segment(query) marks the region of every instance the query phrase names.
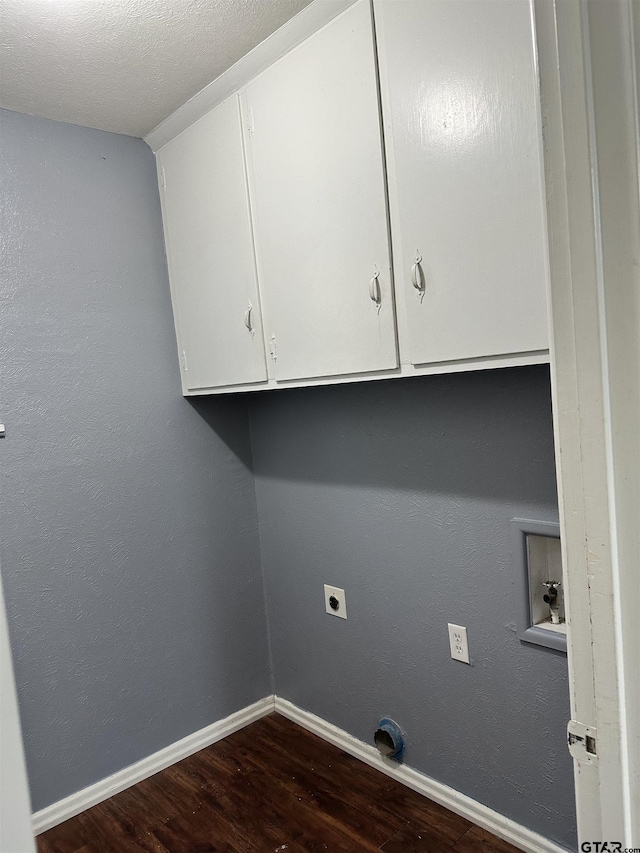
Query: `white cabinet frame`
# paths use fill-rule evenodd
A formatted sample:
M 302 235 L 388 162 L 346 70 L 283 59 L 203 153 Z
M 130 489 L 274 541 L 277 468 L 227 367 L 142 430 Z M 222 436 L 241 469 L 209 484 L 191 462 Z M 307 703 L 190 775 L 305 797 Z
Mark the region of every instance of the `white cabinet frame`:
M 360 0 L 260 74 L 241 91 L 252 215 L 265 333 L 271 356 L 270 373 L 279 383 L 345 375 L 372 374 L 398 368 L 398 359 L 382 138 L 380 122 L 376 58 L 371 9 L 368 0 Z
M 513 358 L 537 352 L 546 355 L 549 347 L 546 303 L 547 273 L 541 117 L 531 5 L 525 0 L 423 0 L 373 0 L 387 164 L 400 348 L 404 370 L 411 376 L 439 363 L 453 367 L 459 361 L 470 366 L 500 357 Z
M 267 377 L 260 296 L 255 261 L 253 230 L 249 201 L 239 97 L 235 94 L 176 137 L 158 152 L 157 161 L 166 249 L 184 393 L 205 392 L 212 387 L 254 385 L 266 382 Z
M 181 132 L 192 125 L 231 95 L 239 92 L 264 71 L 359 0 L 316 0 L 173 114 L 145 138 L 155 153 Z M 549 349 L 543 349 L 493 355 L 476 356 L 416 365 L 411 363 L 408 348 L 408 326 L 402 298 L 396 301 L 397 282 L 393 292 L 397 336 L 398 366 L 378 369 L 367 372 L 337 373 L 326 376 L 311 375 L 299 378 L 302 374 L 291 370 L 286 378 L 284 372 L 277 380 L 273 364 L 273 346 L 277 350 L 277 339 L 269 344 L 270 333 L 266 327 L 267 361 L 268 381 L 221 387 L 188 388 L 187 395 L 230 393 L 365 381 L 546 363 L 549 363 Z M 265 288 L 263 295 L 263 306 L 268 315 L 268 295 Z M 513 0 L 530 5 L 534 0 Z M 373 15 L 372 0 L 366 0 L 369 4 Z M 389 145 L 391 140 L 385 139 L 384 144 Z M 356 370 L 362 371 L 364 365 L 360 365 Z M 256 233 L 256 244 L 260 242 Z M 391 300 L 387 300 L 392 311 Z

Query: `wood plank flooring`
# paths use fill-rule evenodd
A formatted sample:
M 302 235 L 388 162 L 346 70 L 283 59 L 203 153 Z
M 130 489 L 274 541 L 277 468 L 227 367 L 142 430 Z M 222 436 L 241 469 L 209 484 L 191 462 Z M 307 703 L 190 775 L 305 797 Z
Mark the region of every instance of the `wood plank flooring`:
M 184 760 L 39 836 L 37 853 L 303 853 L 371 853 L 518 853 L 516 849 L 327 743 L 275 713 Z

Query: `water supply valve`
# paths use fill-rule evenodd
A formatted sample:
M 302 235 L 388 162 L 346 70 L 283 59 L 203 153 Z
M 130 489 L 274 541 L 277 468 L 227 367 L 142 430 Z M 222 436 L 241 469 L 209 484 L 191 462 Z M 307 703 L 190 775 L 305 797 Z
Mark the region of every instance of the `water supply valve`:
M 559 587 L 561 583 L 560 581 L 555 581 L 549 580 L 542 583 L 547 589 L 547 593 L 544 594 L 543 599 L 549 606 L 550 612 L 550 616 L 552 624 L 560 624 L 559 607 L 560 607 L 559 596 Z

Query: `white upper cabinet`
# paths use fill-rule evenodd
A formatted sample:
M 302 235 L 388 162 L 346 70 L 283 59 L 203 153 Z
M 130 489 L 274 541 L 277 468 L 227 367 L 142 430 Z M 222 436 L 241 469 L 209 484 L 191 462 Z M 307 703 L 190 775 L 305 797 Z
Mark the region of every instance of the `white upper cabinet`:
M 185 394 L 221 393 L 548 362 L 546 225 L 540 98 L 531 0 L 334 0 L 318 0 L 150 134 L 158 159 L 168 259 Z
M 266 381 L 267 377 L 244 159 L 240 110 L 237 96 L 233 96 L 160 149 L 157 155 L 169 269 L 184 389 L 186 393 L 203 389 Z
M 391 215 L 397 291 L 403 302 L 410 361 L 415 365 L 542 351 L 547 349 L 545 220 L 537 78 L 530 3 L 525 0 L 374 0 L 380 55 L 384 123 L 388 156 Z
M 386 370 L 397 367 L 397 353 L 374 44 L 369 1 L 360 0 L 254 79 L 246 88 L 246 135 L 258 265 L 267 343 L 273 359 L 272 372 L 276 380 L 292 380 Z

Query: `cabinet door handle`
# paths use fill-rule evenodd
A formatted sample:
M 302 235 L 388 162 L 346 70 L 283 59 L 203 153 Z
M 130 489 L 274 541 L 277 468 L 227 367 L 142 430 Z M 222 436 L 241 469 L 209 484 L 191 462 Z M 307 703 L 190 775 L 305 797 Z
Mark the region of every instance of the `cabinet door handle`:
M 411 282 L 414 287 L 420 294 L 424 293 L 425 287 L 425 283 L 424 274 L 421 265 L 422 258 L 421 255 L 417 254 L 411 269 Z
M 369 294 L 372 301 L 378 306 L 380 306 L 382 297 L 380 283 L 379 278 L 380 274 L 377 270 L 374 274 L 369 283 Z
M 252 311 L 252 306 L 250 303 L 244 315 L 244 323 L 246 327 L 250 332 L 254 332 L 251 319 Z

